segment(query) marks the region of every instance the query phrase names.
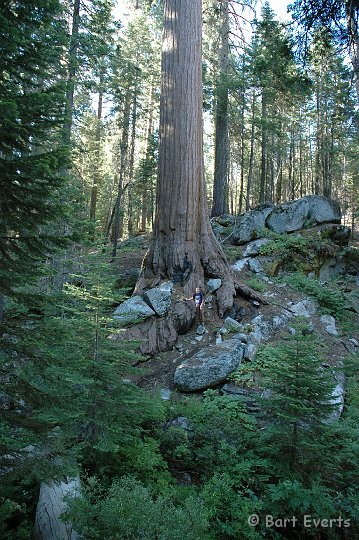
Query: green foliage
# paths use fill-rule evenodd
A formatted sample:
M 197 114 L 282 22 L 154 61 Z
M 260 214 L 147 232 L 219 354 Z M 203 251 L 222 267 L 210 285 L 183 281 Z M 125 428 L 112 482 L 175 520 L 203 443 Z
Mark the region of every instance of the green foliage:
M 248 286 L 257 291 L 262 293 L 266 292 L 267 288 L 266 284 L 261 280 L 255 277 L 254 277 L 247 280 L 246 283 Z
M 359 353 L 346 357 L 344 365 L 344 370 L 346 378 L 346 382 L 345 409 L 341 419 L 340 427 L 340 436 L 343 441 L 341 453 L 341 466 L 343 479 L 343 483 L 348 486 L 356 485 L 359 481 L 359 449 L 358 445 L 359 429 L 359 394 L 358 390 L 359 384 Z M 359 513 L 357 513 L 357 518 L 359 523 Z
M 261 345 L 256 354 L 254 359 L 250 362 L 242 362 L 237 370 L 230 374 L 228 378 L 238 385 L 246 388 L 257 387 L 263 387 L 263 383 L 261 381 L 261 374 L 269 367 L 275 366 L 276 350 L 272 345 Z
M 297 323 L 295 327 L 296 331 L 294 335 L 288 335 L 273 351 L 273 362 L 263 370 L 263 384 L 270 393 L 269 397 L 261 400 L 267 429 L 261 435 L 263 447 L 267 449 L 265 453 L 273 458 L 276 468 L 295 472 L 300 478 L 301 474 L 324 474 L 332 471 L 333 464 L 329 456 L 326 465 L 320 457 L 323 447 L 332 445 L 330 428 L 328 426 L 330 415 L 336 406 L 331 403 L 334 387 L 333 374 L 322 368 L 322 359 L 318 351 L 318 344 L 314 335 L 301 332 L 305 329 L 305 323 Z
M 2 81 L 0 87 L 0 172 L 2 187 L 0 206 L 0 250 L 2 254 L 0 273 L 0 292 L 11 295 L 18 284 L 37 274 L 36 264 L 59 242 L 59 235 L 44 226 L 63 215 L 64 201 L 59 201 L 57 195 L 64 179 L 59 170 L 67 164 L 67 156 L 59 144 L 59 135 L 63 120 L 64 89 L 63 51 L 66 41 L 66 33 L 59 0 L 29 0 L 31 1 L 8 2 L 2 7 L 0 15 L 2 68 Z
M 87 260 L 87 273 L 77 278 L 79 286 L 68 284 L 61 295 L 42 298 L 41 312 L 35 313 L 27 312 L 25 316 L 7 319 L 6 328 L 0 342 L 0 366 L 4 379 L 3 391 L 11 400 L 3 412 L 1 431 L 2 468 L 9 472 L 3 475 L 3 496 L 22 506 L 23 499 L 19 493 L 12 499 L 9 495 L 10 487 L 22 469 L 26 478 L 37 481 L 55 479 L 74 472 L 80 466 L 91 471 L 95 469 L 98 477 L 108 478 L 137 471 L 143 480 L 166 484 L 168 480 L 166 466 L 159 452 L 158 444 L 149 433 L 155 424 L 164 420 L 162 401 L 147 394 L 125 378 L 134 371 L 129 362 L 139 359 L 134 350 L 137 344 L 115 339 L 121 337 L 122 329 L 110 329 L 113 298 L 111 284 L 104 277 L 109 272 L 107 263 L 102 262 L 100 252 L 96 251 Z M 26 450 L 31 445 L 32 451 Z
M 71 503 L 68 515 L 74 524 L 76 531 L 88 539 L 123 538 L 136 540 L 140 538 L 168 540 L 180 540 L 184 539 L 193 540 L 214 538 L 208 532 L 208 526 L 207 513 L 202 501 L 195 494 L 191 494 L 181 501 L 176 500 L 176 490 L 165 496 L 153 496 L 150 490 L 132 476 L 114 480 L 108 491 L 104 491 L 95 479 L 89 479 L 86 489 L 82 489 L 82 496 Z
M 279 520 L 291 519 L 293 515 L 296 521 L 290 521 L 285 528 L 290 530 L 291 537 L 300 539 L 310 531 L 310 534 L 323 530 L 323 527 L 315 525 L 315 520 L 317 521 L 339 517 L 335 504 L 335 500 L 330 491 L 318 481 L 313 481 L 309 487 L 305 487 L 300 481 L 287 479 L 280 482 L 274 485 L 269 485 L 266 492 L 265 513 L 275 517 Z M 304 522 L 305 518 L 309 521 L 309 526 L 305 527 Z M 331 536 L 332 539 L 337 536 Z
M 346 300 L 344 294 L 334 282 L 332 285 L 327 283 L 323 285 L 316 280 L 305 276 L 300 273 L 294 273 L 286 276 L 285 281 L 297 290 L 308 293 L 317 300 L 324 313 L 328 313 L 342 319 L 346 319 L 346 310 L 350 308 L 350 306 Z
M 161 441 L 161 451 L 164 457 L 175 470 L 187 470 L 196 471 L 204 478 L 208 477 L 214 470 L 235 466 L 239 458 L 239 453 L 249 446 L 255 435 L 255 420 L 247 413 L 243 404 L 239 400 L 234 400 L 227 396 L 219 396 L 215 391 L 207 390 L 204 394 L 203 400 L 199 402 L 191 400 L 180 402 L 170 413 L 172 417 L 184 416 L 188 419 L 190 430 L 186 431 L 178 427 L 172 427 L 157 434 Z
M 214 538 L 244 538 L 250 540 L 255 540 L 263 537 L 257 529 L 249 525 L 248 521 L 248 517 L 254 514 L 259 514 L 262 507 L 262 503 L 260 499 L 252 488 L 253 477 L 260 474 L 258 461 L 250 461 L 245 459 L 238 462 L 237 468 L 228 473 L 217 473 L 205 484 L 201 493 L 208 508 L 209 517 L 211 524 L 211 530 L 214 534 Z
M 280 234 L 272 232 L 267 229 L 264 235 L 271 240 L 259 249 L 261 255 L 268 255 L 273 256 L 281 261 L 287 269 L 294 269 L 298 267 L 298 261 L 302 261 L 304 267 L 309 263 L 319 257 L 331 257 L 337 255 L 339 249 L 337 245 L 332 242 L 329 238 L 324 238 L 313 233 L 304 235 L 288 234 Z
M 240 258 L 242 257 L 242 251 L 241 247 L 237 246 L 233 246 L 226 244 L 225 243 L 222 247 L 229 262 L 234 262 Z

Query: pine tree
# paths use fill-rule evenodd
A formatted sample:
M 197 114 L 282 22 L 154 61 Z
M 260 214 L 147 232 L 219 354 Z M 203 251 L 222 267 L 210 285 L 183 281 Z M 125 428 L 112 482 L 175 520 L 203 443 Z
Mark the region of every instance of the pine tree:
M 286 473 L 289 471 L 305 478 L 318 474 L 322 474 L 327 466 L 329 471 L 334 457 L 330 453 L 330 427 L 328 423 L 333 406 L 330 402 L 333 396 L 334 384 L 333 375 L 321 367 L 322 359 L 319 353 L 315 337 L 307 332 L 305 323 L 297 323 L 295 334 L 289 336 L 277 348 L 271 348 L 269 355 L 271 361 L 264 373 L 263 382 L 265 387 L 270 393 L 269 398 L 262 401 L 265 414 L 265 424 L 261 441 L 266 454 L 272 458 L 276 470 Z M 325 448 L 325 463 L 323 454 Z
M 2 77 L 0 84 L 0 166 L 1 188 L 0 211 L 0 249 L 1 253 L 0 294 L 11 295 L 22 281 L 28 281 L 31 274 L 36 274 L 36 262 L 44 257 L 57 240 L 45 226 L 62 212 L 58 194 L 63 181 L 58 171 L 66 158 L 59 145 L 59 129 L 63 122 L 64 88 L 62 78 L 61 58 L 66 35 L 62 18 L 61 6 L 59 0 L 31 0 L 5 3 L 0 11 Z
M 122 291 L 116 298 L 109 277 L 109 264 L 103 262 L 105 255 L 95 250 L 86 260 L 86 274 L 72 276 L 73 284 L 67 284 L 61 294 L 40 299 L 38 315 L 31 313 L 19 304 L 7 309 L 6 331 L 0 339 L 0 368 L 4 404 L 0 424 L 1 443 L 0 447 L 2 479 L 0 493 L 0 528 L 2 511 L 6 512 L 6 501 L 10 501 L 18 516 L 25 492 L 40 482 L 54 481 L 80 471 L 102 477 L 106 483 L 109 478 L 137 471 L 143 479 L 156 477 L 161 470 L 167 478 L 166 467 L 159 454 L 157 442 L 147 433 L 152 424 L 163 421 L 162 401 L 146 394 L 128 379 L 135 370 L 130 364 L 139 359 L 134 350 L 138 344 L 116 339 L 122 330 L 113 326 L 112 316 L 113 303 L 123 300 Z M 22 489 L 14 490 L 12 485 L 19 485 Z

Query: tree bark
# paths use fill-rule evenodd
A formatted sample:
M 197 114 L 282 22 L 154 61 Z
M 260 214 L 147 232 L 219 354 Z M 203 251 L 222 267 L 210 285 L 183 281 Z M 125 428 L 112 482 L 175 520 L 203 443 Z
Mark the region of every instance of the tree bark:
M 295 162 L 294 164 L 295 158 L 294 133 L 294 122 L 292 119 L 290 130 L 290 140 L 289 163 L 289 183 L 291 201 L 295 199 Z
M 250 192 L 252 181 L 253 172 L 254 156 L 255 129 L 255 91 L 253 88 L 252 103 L 252 107 L 251 130 L 251 135 L 250 152 L 249 169 L 247 181 L 246 198 L 246 211 L 250 210 Z
M 238 207 L 238 213 L 240 214 L 242 212 L 244 189 L 244 173 L 245 151 L 245 106 L 246 102 L 245 87 L 245 62 L 243 57 L 242 69 L 243 71 L 242 95 L 241 118 L 241 147 L 240 162 L 241 166 L 240 181 L 240 191 Z
M 259 203 L 262 204 L 265 202 L 265 195 L 266 175 L 267 171 L 266 170 L 267 141 L 267 135 L 266 118 L 267 110 L 266 97 L 263 89 L 262 94 L 262 111 L 261 122 L 262 126 L 261 141 L 261 165 L 260 182 L 260 186 Z
M 90 219 L 95 221 L 96 217 L 97 202 L 98 194 L 98 189 L 100 181 L 100 169 L 101 147 L 101 124 L 102 120 L 103 100 L 103 90 L 100 84 L 100 88 L 98 98 L 97 116 L 96 135 L 96 154 L 94 171 L 93 178 L 93 183 L 91 191 L 90 214 Z
M 229 27 L 228 0 L 221 0 L 220 4 L 221 20 L 221 44 L 219 50 L 219 73 L 216 88 L 215 141 L 215 152 L 213 198 L 212 217 L 222 215 L 228 213 L 228 172 L 229 150 L 228 121 L 228 83 L 229 61 Z
M 131 138 L 130 147 L 129 172 L 128 179 L 128 220 L 127 229 L 130 236 L 133 234 L 133 196 L 132 191 L 133 187 L 134 165 L 135 144 L 136 140 L 136 133 L 137 111 L 137 85 L 135 88 L 133 101 L 132 118 Z
M 143 190 L 142 194 L 141 217 L 141 230 L 146 233 L 147 221 L 149 216 L 151 204 L 150 195 L 150 187 L 148 184 L 150 178 L 146 173 L 145 177 L 145 181 L 142 186 Z M 145 159 L 146 167 L 150 160 L 151 152 L 151 146 L 153 134 L 153 111 L 154 91 L 153 84 L 151 84 L 149 106 L 149 115 L 147 125 L 146 134 L 146 138 Z
M 123 119 L 120 152 L 120 166 L 116 202 L 113 220 L 112 251 L 112 258 L 116 257 L 117 251 L 117 245 L 119 237 L 120 227 L 120 215 L 121 197 L 123 193 L 125 166 L 128 145 L 130 110 L 130 93 L 128 90 L 125 100 Z
M 201 0 L 164 0 L 164 23 L 160 111 L 159 156 L 155 223 L 153 240 L 143 262 L 142 272 L 133 294 L 139 294 L 148 286 L 153 286 L 163 279 L 170 279 L 181 287 L 186 296 L 193 293 L 196 286 L 204 286 L 205 277 L 220 277 L 223 283 L 217 293 L 220 316 L 232 306 L 235 293 L 234 279 L 224 254 L 211 229 L 206 202 L 206 187 L 204 175 L 202 102 L 202 60 L 201 56 L 202 18 Z

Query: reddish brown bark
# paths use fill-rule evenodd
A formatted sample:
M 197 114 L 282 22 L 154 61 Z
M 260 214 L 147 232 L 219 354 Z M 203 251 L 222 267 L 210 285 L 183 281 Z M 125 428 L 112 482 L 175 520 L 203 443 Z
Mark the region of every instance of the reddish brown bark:
M 228 0 L 221 0 L 219 6 L 221 21 L 219 57 L 218 56 L 219 71 L 216 87 L 215 135 L 214 183 L 213 188 L 213 196 L 212 217 L 228 213 L 228 172 L 229 150 L 228 121 L 228 99 L 229 95 L 228 84 L 229 62 L 229 25 Z
M 235 293 L 234 280 L 224 254 L 211 229 L 207 208 L 203 158 L 202 93 L 202 64 L 201 53 L 202 11 L 201 0 L 164 0 L 164 21 L 160 113 L 159 160 L 155 223 L 153 240 L 144 261 L 141 276 L 134 292 L 139 293 L 147 286 L 152 286 L 161 279 L 168 278 L 181 285 L 186 296 L 192 293 L 196 286 L 204 286 L 205 277 L 220 277 L 223 285 L 217 292 L 220 315 L 233 304 L 233 297 Z

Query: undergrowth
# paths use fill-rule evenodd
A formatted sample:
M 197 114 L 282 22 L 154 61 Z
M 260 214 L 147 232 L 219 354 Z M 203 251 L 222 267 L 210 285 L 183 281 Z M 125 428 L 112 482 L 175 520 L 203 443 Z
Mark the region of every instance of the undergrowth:
M 290 265 L 294 263 L 298 264 L 298 259 L 309 260 L 319 257 L 334 257 L 338 255 L 339 247 L 328 238 L 323 238 L 314 233 L 306 235 L 281 234 L 266 230 L 265 235 L 270 241 L 266 244 L 260 247 L 259 251 L 261 255 L 272 256 L 280 260 L 286 265 Z
M 267 291 L 267 287 L 265 283 L 261 280 L 255 277 L 252 277 L 246 281 L 246 285 L 247 285 L 251 288 L 259 292 L 263 293 Z
M 228 379 L 232 380 L 236 385 L 246 388 L 250 388 L 261 387 L 260 378 L 261 380 L 261 373 L 264 371 L 275 362 L 276 349 L 270 345 L 261 345 L 258 350 L 254 359 L 250 362 L 246 362 L 241 364 L 238 369 L 229 375 Z
M 315 298 L 319 303 L 322 312 L 336 317 L 342 321 L 346 321 L 348 318 L 348 311 L 351 307 L 345 297 L 344 293 L 339 288 L 336 282 L 322 284 L 315 279 L 310 278 L 298 272 L 285 275 L 285 281 L 296 290 L 307 293 Z

